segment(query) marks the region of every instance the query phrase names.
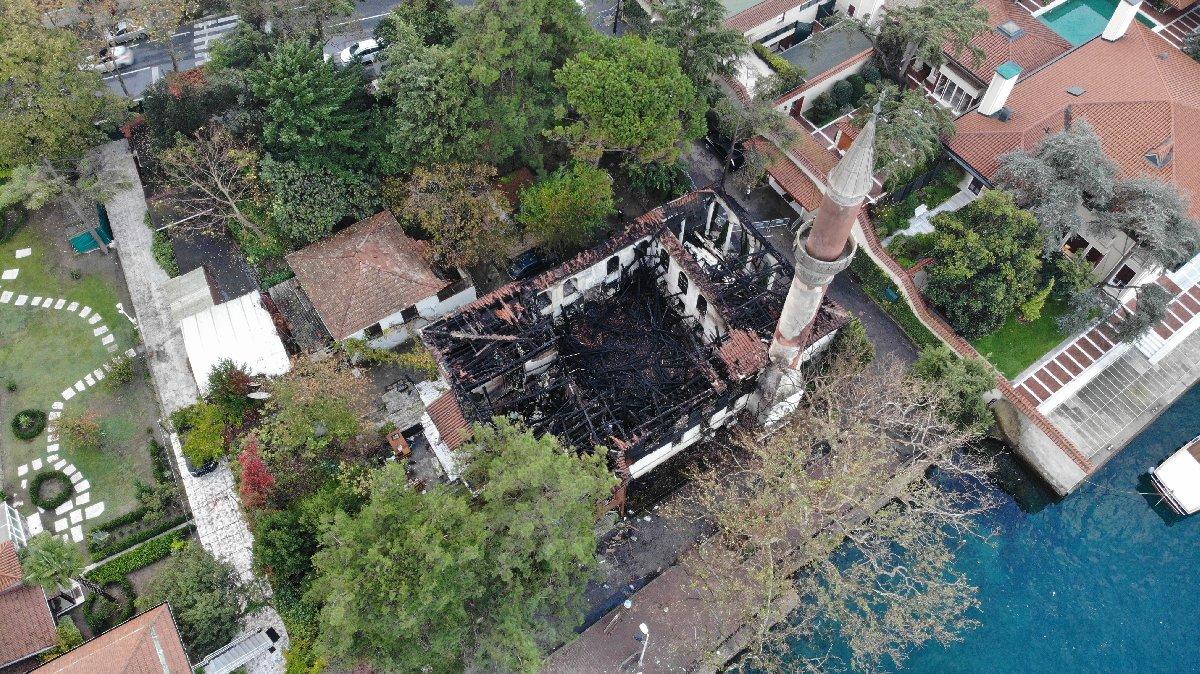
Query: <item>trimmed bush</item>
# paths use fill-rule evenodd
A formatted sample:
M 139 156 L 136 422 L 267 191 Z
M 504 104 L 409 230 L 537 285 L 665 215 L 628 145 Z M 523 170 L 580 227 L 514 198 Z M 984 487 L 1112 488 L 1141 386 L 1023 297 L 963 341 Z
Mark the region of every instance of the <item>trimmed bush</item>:
M 853 87 L 847 80 L 840 80 L 834 84 L 831 90 L 831 96 L 834 104 L 839 108 L 844 108 L 850 106 L 853 102 Z
M 13 433 L 20 439 L 25 440 L 30 440 L 36 437 L 44 431 L 47 421 L 47 416 L 44 411 L 37 409 L 27 409 L 16 414 L 12 420 L 11 425 Z
M 134 519 L 126 521 L 115 520 L 93 530 L 111 532 L 131 527 L 132 532 L 119 538 L 107 539 L 101 542 L 89 540 L 88 546 L 89 552 L 94 559 L 103 559 L 119 553 L 150 539 L 187 521 L 190 516 L 182 513 L 176 516 L 153 522 L 144 522 L 145 508 L 138 508 L 127 515 L 138 515 Z
M 153 257 L 159 265 L 170 277 L 174 277 L 178 276 L 180 272 L 173 247 L 173 244 L 169 236 L 164 232 L 155 230 L 151 249 Z
M 67 501 L 74 493 L 74 486 L 66 474 L 58 470 L 50 470 L 39 473 L 32 478 L 29 485 L 29 494 L 31 502 L 43 510 L 53 510 Z M 42 492 L 47 482 L 57 482 L 61 488 L 59 492 L 51 496 L 43 498 Z
M 100 634 L 120 624 L 133 617 L 136 594 L 132 584 L 126 577 L 121 578 L 103 583 L 102 588 L 111 594 L 117 589 L 124 597 L 122 601 L 113 601 L 98 593 L 90 595 L 84 605 L 84 618 L 93 634 Z
M 225 441 L 226 423 L 221 408 L 209 403 L 199 403 L 193 406 L 190 420 L 190 427 L 184 438 L 182 448 L 183 454 L 194 467 L 199 468 L 222 457 L 225 452 Z
M 194 527 L 188 527 L 145 543 L 107 562 L 86 574 L 87 579 L 102 585 L 111 582 L 119 582 L 130 574 L 170 556 L 174 543 L 183 542 Z

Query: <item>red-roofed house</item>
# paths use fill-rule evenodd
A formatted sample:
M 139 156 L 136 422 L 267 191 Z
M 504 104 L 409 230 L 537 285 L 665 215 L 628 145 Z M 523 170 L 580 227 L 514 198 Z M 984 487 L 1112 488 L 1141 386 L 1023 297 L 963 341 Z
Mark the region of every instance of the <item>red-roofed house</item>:
M 23 583 L 23 573 L 16 547 L 12 541 L 2 541 L 0 545 L 0 669 L 33 657 L 57 645 L 56 626 L 45 594 L 41 587 Z
M 33 671 L 37 674 L 171 674 L 191 672 L 191 665 L 184 648 L 172 614 L 167 604 L 163 604 L 143 613 L 60 656 Z
M 340 340 L 355 338 L 368 339 L 374 346 L 389 347 L 405 341 L 413 329 L 475 299 L 475 290 L 468 277 L 459 270 L 457 279 L 447 279 L 437 274 L 426 260 L 426 245 L 405 235 L 391 211 L 383 211 L 289 255 L 287 260 L 300 286 L 333 339 Z

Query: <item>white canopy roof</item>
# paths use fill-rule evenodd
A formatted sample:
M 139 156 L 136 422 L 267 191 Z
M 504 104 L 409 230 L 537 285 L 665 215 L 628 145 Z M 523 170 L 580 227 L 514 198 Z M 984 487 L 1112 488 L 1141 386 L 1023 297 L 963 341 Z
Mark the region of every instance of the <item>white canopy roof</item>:
M 206 392 L 209 374 L 219 361 L 227 359 L 245 368 L 250 375 L 280 375 L 290 370 L 290 360 L 270 315 L 263 306 L 258 292 L 252 292 L 233 300 L 216 305 L 183 319 L 180 323 L 186 350 L 195 379 L 202 392 Z
M 1163 488 L 1170 492 L 1169 496 L 1175 500 L 1183 509 L 1185 513 L 1194 513 L 1200 510 L 1200 463 L 1189 449 L 1200 440 L 1197 440 L 1174 453 L 1152 471 Z

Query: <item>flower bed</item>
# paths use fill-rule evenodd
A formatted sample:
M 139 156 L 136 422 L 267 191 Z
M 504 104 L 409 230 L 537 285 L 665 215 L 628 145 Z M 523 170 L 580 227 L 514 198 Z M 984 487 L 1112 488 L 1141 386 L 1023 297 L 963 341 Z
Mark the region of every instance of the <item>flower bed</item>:
M 11 425 L 13 433 L 20 439 L 25 440 L 30 440 L 36 437 L 44 431 L 47 423 L 47 416 L 44 411 L 37 409 L 27 409 L 16 414 L 12 420 Z
M 32 478 L 29 484 L 29 494 L 31 502 L 43 510 L 54 510 L 71 498 L 74 493 L 74 485 L 66 474 L 58 470 L 50 470 L 39 473 Z M 47 497 L 43 497 L 42 492 L 48 483 L 57 483 L 60 487 L 59 492 Z

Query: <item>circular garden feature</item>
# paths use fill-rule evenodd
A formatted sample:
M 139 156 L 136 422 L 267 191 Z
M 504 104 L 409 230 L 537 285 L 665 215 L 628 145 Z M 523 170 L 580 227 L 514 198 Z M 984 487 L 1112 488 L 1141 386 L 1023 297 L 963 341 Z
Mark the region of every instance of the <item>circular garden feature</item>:
M 53 510 L 67 501 L 74 493 L 74 487 L 69 477 L 60 470 L 49 470 L 37 474 L 29 482 L 29 493 L 30 499 L 35 505 L 44 510 Z
M 45 429 L 47 422 L 47 416 L 44 411 L 37 409 L 27 409 L 16 414 L 12 420 L 11 425 L 13 433 L 20 439 L 25 440 L 30 440 L 38 436 Z

